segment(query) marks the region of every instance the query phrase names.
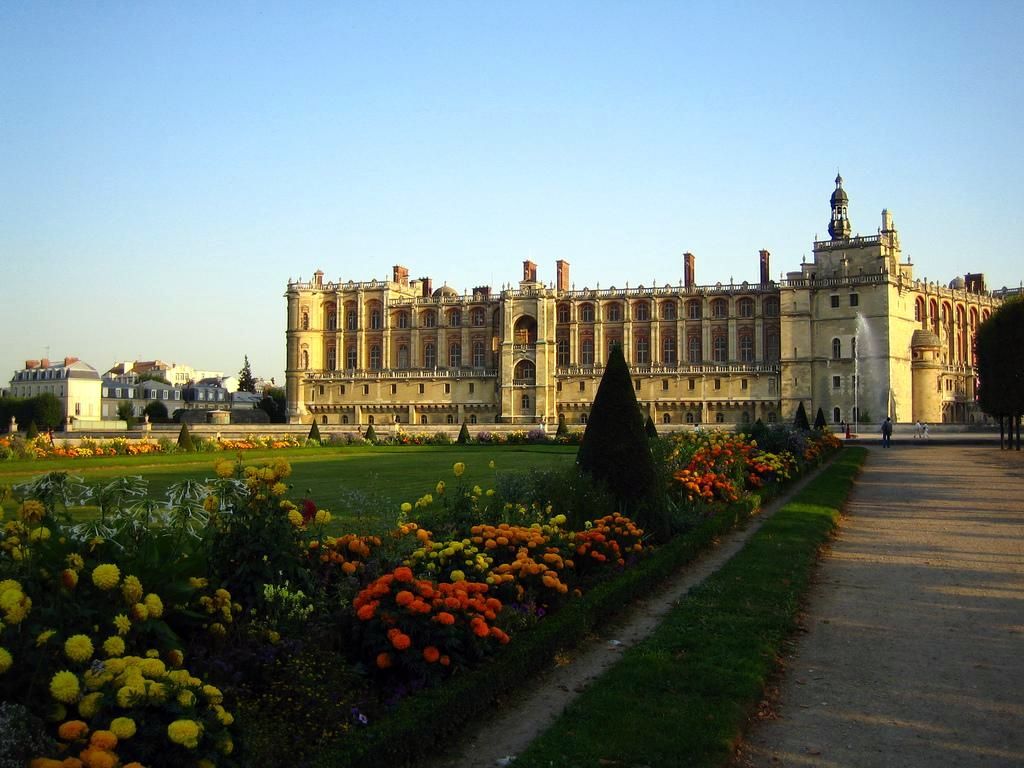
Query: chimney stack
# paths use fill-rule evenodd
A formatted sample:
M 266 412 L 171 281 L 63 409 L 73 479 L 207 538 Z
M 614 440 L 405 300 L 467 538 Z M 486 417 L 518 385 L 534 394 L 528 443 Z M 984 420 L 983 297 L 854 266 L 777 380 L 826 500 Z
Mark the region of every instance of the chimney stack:
M 79 358 L 72 356 L 66 356 L 64 359 L 64 366 L 68 366 L 78 361 Z
M 489 286 L 476 286 L 473 290 L 474 296 L 478 296 L 482 299 L 485 300 L 489 299 L 490 295 L 491 287 Z
M 405 286 L 408 285 L 409 272 L 407 268 L 396 264 L 393 268 L 393 273 L 392 282 Z
M 420 280 L 422 287 L 422 296 L 425 298 L 429 298 L 432 294 L 432 279 L 428 277 L 422 277 Z
M 537 282 L 537 265 L 533 262 L 529 260 L 524 260 L 523 265 L 523 282 Z
M 763 249 L 759 251 L 760 261 L 760 283 L 763 285 L 770 283 L 770 251 Z
M 569 262 L 561 259 L 556 261 L 556 289 L 560 292 L 569 291 Z
M 687 251 L 684 255 L 684 283 L 685 287 L 690 288 L 694 287 L 695 283 L 695 255 Z

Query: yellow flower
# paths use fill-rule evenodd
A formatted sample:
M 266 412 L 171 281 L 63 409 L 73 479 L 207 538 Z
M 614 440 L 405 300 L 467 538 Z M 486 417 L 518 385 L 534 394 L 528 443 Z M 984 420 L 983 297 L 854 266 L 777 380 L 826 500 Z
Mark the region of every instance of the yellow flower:
M 465 464 L 462 462 L 458 462 L 453 465 L 453 472 L 456 477 L 461 477 L 465 470 Z
M 412 511 L 413 505 L 408 502 L 403 502 L 400 509 L 404 513 L 408 513 Z
M 164 607 L 161 599 L 156 593 L 150 593 L 145 596 L 144 603 L 148 611 L 149 617 L 154 618 L 160 618 L 162 615 Z
M 135 603 L 131 608 L 131 614 L 132 618 L 139 622 L 146 621 L 149 616 L 148 609 L 144 603 Z
M 218 636 L 222 636 L 226 635 L 226 630 L 224 626 L 219 622 L 215 622 L 209 626 L 209 630 L 211 634 Z
M 202 687 L 202 691 L 211 705 L 222 704 L 223 700 L 223 694 L 217 687 L 207 684 Z
M 137 603 L 141 601 L 144 593 L 140 580 L 135 575 L 130 575 L 125 577 L 122 589 L 122 594 L 127 604 Z
M 229 460 L 221 460 L 214 463 L 214 469 L 219 478 L 231 478 L 235 473 L 235 463 Z
M 80 634 L 69 637 L 65 642 L 64 647 L 64 652 L 68 659 L 75 662 L 82 663 L 91 659 L 94 652 L 94 648 L 92 642 L 88 636 Z
M 457 582 L 464 581 L 466 577 L 463 571 L 459 570 L 452 570 L 450 577 L 453 582 Z
M 317 525 L 325 525 L 331 522 L 332 517 L 330 511 L 321 509 L 317 511 L 315 515 L 314 520 Z
M 84 696 L 79 703 L 78 707 L 79 713 L 83 718 L 90 719 L 96 715 L 99 711 L 103 696 L 102 692 L 93 692 Z
M 293 509 L 288 512 L 288 518 L 291 524 L 295 527 L 302 527 L 304 522 L 302 514 L 296 509 Z
M 128 739 L 135 735 L 137 727 L 133 719 L 126 717 L 118 717 L 111 721 L 109 730 L 115 734 L 120 739 Z
M 118 657 L 123 655 L 125 651 L 125 644 L 120 636 L 115 635 L 107 638 L 102 645 L 104 651 L 108 657 Z
M 180 706 L 187 708 L 194 706 L 196 699 L 195 694 L 189 690 L 181 690 L 177 696 L 177 701 Z
M 55 634 L 55 630 L 50 629 L 39 633 L 37 637 L 35 642 L 37 647 L 41 647 L 46 644 L 51 637 Z
M 193 749 L 197 747 L 201 733 L 200 725 L 192 720 L 177 720 L 168 725 L 167 729 L 167 733 L 170 740 L 175 743 Z
M 131 630 L 131 623 L 129 618 L 124 614 L 119 614 L 112 620 L 117 630 L 119 635 L 125 635 Z
M 124 685 L 117 691 L 116 698 L 118 705 L 126 709 L 131 708 L 145 696 L 145 691 L 135 686 Z
M 166 672 L 165 664 L 158 658 L 147 658 L 142 661 L 139 666 L 143 674 L 147 677 L 154 679 L 164 676 Z
M 95 585 L 102 590 L 109 590 L 115 588 L 118 584 L 120 580 L 120 570 L 116 565 L 110 564 L 101 564 L 94 569 L 92 573 L 92 580 Z
M 167 656 L 168 662 L 174 667 L 179 667 L 183 664 L 184 658 L 183 652 L 178 649 L 173 649 L 167 652 Z
M 18 515 L 21 520 L 29 524 L 39 523 L 46 514 L 46 509 L 42 503 L 34 499 L 30 499 L 22 503 L 18 509 Z
M 275 496 L 282 496 L 288 491 L 288 487 L 285 483 L 278 481 L 271 488 L 271 493 Z
M 66 561 L 69 567 L 75 570 L 80 570 L 84 568 L 84 561 L 80 554 L 75 553 L 67 555 Z
M 13 663 L 13 658 L 10 652 L 6 648 L 0 647 L 0 674 L 4 674 L 9 670 Z
M 79 678 L 73 673 L 65 669 L 54 674 L 51 680 L 49 688 L 53 698 L 60 702 L 70 704 L 78 701 L 80 694 Z
M 435 489 L 439 496 L 444 494 L 445 488 L 445 484 L 443 480 L 439 481 Z
M 189 581 L 189 585 L 195 589 L 199 589 L 204 588 L 208 585 L 208 579 L 204 578 L 194 577 L 190 577 Z
M 490 460 L 488 464 L 488 467 L 493 470 L 494 468 L 495 470 L 495 464 L 494 460 Z
M 216 495 L 211 494 L 204 498 L 203 503 L 203 507 L 206 512 L 213 513 L 218 509 L 219 504 L 219 500 Z
M 220 723 L 225 726 L 229 726 L 233 724 L 234 718 L 232 714 L 226 710 L 221 705 L 217 704 L 212 706 Z

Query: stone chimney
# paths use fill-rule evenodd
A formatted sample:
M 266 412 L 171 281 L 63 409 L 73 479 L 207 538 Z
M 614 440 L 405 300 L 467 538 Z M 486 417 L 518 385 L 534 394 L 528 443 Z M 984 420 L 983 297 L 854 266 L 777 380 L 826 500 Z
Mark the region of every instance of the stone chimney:
M 51 367 L 50 366 L 50 360 L 47 358 L 42 358 L 40 361 L 40 367 L 45 368 Z
M 560 259 L 556 261 L 556 289 L 560 292 L 568 291 L 570 283 L 569 280 L 569 262 Z
M 78 362 L 79 358 L 72 356 L 66 356 L 64 359 L 64 366 L 68 366 L 76 362 Z
M 684 262 L 684 286 L 691 289 L 695 284 L 695 255 L 689 252 L 683 254 Z
M 490 297 L 491 287 L 489 286 L 476 286 L 473 290 L 474 297 L 478 296 L 482 299 L 485 300 Z
M 535 283 L 537 280 L 537 265 L 533 262 L 529 260 L 524 260 L 523 265 L 523 275 L 522 282 L 531 282 Z
M 985 282 L 985 278 L 983 273 L 969 273 L 965 275 L 965 286 L 968 291 L 975 293 L 984 293 L 986 289 Z
M 313 285 L 317 287 L 322 286 L 324 273 L 323 271 L 318 269 L 313 276 Z
M 421 277 L 420 280 L 422 287 L 422 296 L 428 298 L 432 295 L 432 279 L 428 277 Z
M 764 285 L 771 282 L 770 275 L 770 252 L 763 249 L 759 251 L 760 275 L 760 284 Z
M 25 369 L 34 369 L 39 367 L 39 360 L 25 360 Z
M 392 282 L 405 286 L 407 286 L 409 282 L 409 272 L 407 268 L 396 264 L 393 268 L 393 273 Z

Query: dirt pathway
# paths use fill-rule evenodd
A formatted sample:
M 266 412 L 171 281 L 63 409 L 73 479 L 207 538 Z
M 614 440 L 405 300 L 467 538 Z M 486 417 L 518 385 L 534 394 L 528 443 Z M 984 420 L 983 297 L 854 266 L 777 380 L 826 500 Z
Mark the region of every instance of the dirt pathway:
M 691 589 L 717 570 L 739 550 L 768 517 L 811 479 L 813 475 L 803 479 L 783 497 L 766 506 L 746 527 L 723 538 L 714 549 L 706 553 L 685 569 L 661 591 L 645 601 L 636 604 L 621 621 L 562 659 L 558 665 L 525 684 L 514 700 L 505 700 L 451 755 L 430 764 L 436 768 L 480 768 L 512 764 L 512 758 L 555 721 L 565 708 L 594 680 L 616 663 L 624 650 L 636 644 L 652 633 L 675 603 Z
M 984 766 L 988 768 L 1024 766 L 1024 456 L 990 447 L 936 444 L 898 444 L 890 449 L 873 448 L 853 496 L 839 536 L 819 570 L 805 617 L 805 629 L 781 681 L 776 707 L 778 717 L 757 723 L 738 752 L 737 767 L 819 766 L 825 768 Z

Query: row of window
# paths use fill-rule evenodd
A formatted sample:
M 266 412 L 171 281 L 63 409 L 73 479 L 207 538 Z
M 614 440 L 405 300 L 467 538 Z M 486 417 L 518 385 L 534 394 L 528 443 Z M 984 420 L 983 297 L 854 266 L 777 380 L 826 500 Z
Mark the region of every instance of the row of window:
M 855 307 L 859 306 L 859 295 L 855 293 L 851 293 L 849 296 L 849 307 Z M 830 304 L 831 308 L 840 308 L 840 296 L 836 294 L 830 295 Z
M 344 329 L 350 331 L 358 330 L 359 326 L 358 312 L 354 309 L 349 309 L 345 311 Z M 436 327 L 438 323 L 437 311 L 431 309 L 423 311 L 420 315 L 420 327 Z M 369 329 L 374 330 L 381 330 L 383 317 L 381 308 L 374 307 L 369 310 Z M 405 310 L 394 313 L 393 326 L 400 328 L 411 328 L 411 314 Z M 475 327 L 483 327 L 486 322 L 485 311 L 479 307 L 470 311 L 470 324 Z M 446 313 L 447 324 L 452 327 L 460 327 L 463 323 L 462 310 L 453 309 Z M 332 310 L 328 310 L 325 315 L 325 329 L 334 331 L 338 329 L 338 315 Z M 301 314 L 300 325 L 303 330 L 308 330 L 310 326 L 309 312 L 304 310 Z
M 156 389 L 152 390 L 148 389 L 140 390 L 140 397 L 144 399 L 163 400 L 181 400 L 181 390 L 176 390 Z M 122 388 L 118 387 L 111 388 L 107 387 L 102 387 L 102 398 L 112 397 L 116 399 L 123 398 L 132 399 L 136 397 L 135 388 L 131 387 Z M 173 391 L 173 398 L 171 395 Z
M 684 422 L 691 425 L 700 423 L 699 413 L 687 412 L 684 416 Z M 743 411 L 740 415 L 741 424 L 749 424 L 751 420 L 750 411 Z M 661 415 L 661 422 L 666 425 L 673 424 L 672 415 L 666 412 Z M 715 423 L 725 423 L 725 414 L 718 411 L 715 415 Z M 578 417 L 578 423 L 582 425 L 587 424 L 588 414 L 582 412 Z M 528 410 L 530 406 L 529 396 L 524 395 L 521 404 L 524 410 Z M 776 423 L 777 415 L 770 411 L 767 415 L 767 423 Z M 447 414 L 446 423 L 452 426 L 456 421 L 455 414 Z M 468 423 L 472 425 L 478 424 L 478 418 L 476 414 L 471 414 L 468 418 Z M 348 425 L 350 422 L 348 414 L 342 414 L 339 421 L 343 425 Z M 420 414 L 419 423 L 423 425 L 428 425 L 428 416 Z M 370 426 L 375 424 L 375 415 L 367 415 L 367 422 Z M 397 414 L 393 416 L 393 423 L 401 424 L 401 416 Z M 328 425 L 328 416 L 321 415 L 321 424 Z M 835 421 L 839 422 L 838 415 L 839 409 L 837 407 Z M 560 414 L 561 419 L 566 421 L 565 414 Z

